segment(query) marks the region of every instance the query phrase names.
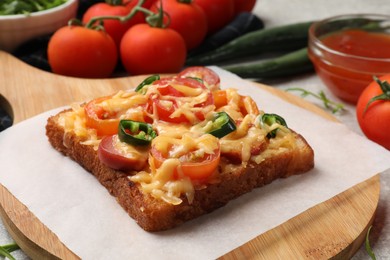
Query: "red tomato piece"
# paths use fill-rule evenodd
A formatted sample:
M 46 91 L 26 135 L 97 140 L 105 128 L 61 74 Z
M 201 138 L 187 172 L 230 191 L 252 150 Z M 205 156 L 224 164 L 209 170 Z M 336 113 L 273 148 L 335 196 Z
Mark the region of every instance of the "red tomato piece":
M 86 104 L 84 108 L 85 113 L 86 117 L 86 126 L 91 128 L 96 129 L 98 136 L 103 136 L 116 134 L 118 130 L 119 120 L 116 113 L 106 111 L 100 106 L 98 104 L 112 97 L 103 97 L 99 98 L 93 100 Z
M 216 90 L 219 89 L 220 85 L 220 79 L 219 75 L 212 70 L 206 67 L 198 66 L 192 66 L 194 67 L 189 67 L 185 69 L 178 74 L 178 77 L 189 77 L 198 78 L 202 80 L 208 89 L 212 90 Z
M 108 96 L 95 99 L 87 103 L 84 107 L 85 114 L 86 118 L 86 126 L 90 128 L 96 129 L 97 135 L 100 136 L 112 135 L 118 133 L 118 127 L 120 119 L 120 115 L 124 113 L 126 110 L 139 107 L 144 109 L 148 104 L 141 104 L 133 105 L 133 107 L 127 107 L 122 109 L 122 111 L 106 111 L 101 105 L 101 103 L 112 98 L 112 96 Z M 138 110 L 126 114 L 126 119 L 130 119 L 135 121 L 144 122 L 148 120 L 146 113 L 142 110 Z
M 184 65 L 186 57 L 186 46 L 184 40 L 180 34 L 173 30 L 168 28 L 162 28 L 152 27 L 147 24 L 137 24 L 129 29 L 122 38 L 120 49 L 120 53 L 123 65 L 130 74 L 135 75 L 142 74 L 165 73 L 177 73 Z
M 81 26 L 65 26 L 56 31 L 49 41 L 47 54 L 49 63 L 53 72 L 59 74 L 69 76 L 89 78 L 105 78 L 110 76 L 114 70 L 118 60 L 118 55 L 115 43 L 111 37 L 105 32 L 86 28 Z
M 214 150 L 214 154 L 209 154 L 205 153 L 203 157 L 199 157 L 196 152 L 197 150 L 189 152 L 179 157 L 181 170 L 185 176 L 189 177 L 192 180 L 202 181 L 206 179 L 212 175 L 215 171 L 219 164 L 220 158 L 220 148 L 219 143 L 217 138 L 215 138 L 215 142 L 217 142 L 218 148 Z M 150 154 L 156 168 L 158 168 L 163 164 L 165 160 L 169 158 L 169 151 L 166 152 L 158 150 L 156 146 L 152 145 Z M 175 178 L 178 178 L 178 170 L 176 167 L 174 174 Z M 171 149 L 175 148 L 172 145 L 170 148 Z
M 90 21 L 93 17 L 104 16 L 124 16 L 128 15 L 131 11 L 135 4 L 132 2 L 127 5 L 113 5 L 106 3 L 98 3 L 93 5 L 87 9 L 83 16 L 82 21 L 85 24 Z M 144 22 L 144 17 L 142 13 L 138 12 L 136 15 L 129 20 L 123 23 L 117 20 L 109 19 L 105 19 L 103 24 L 106 31 L 113 39 L 118 47 L 119 49 L 121 39 L 126 31 L 132 26 Z
M 98 156 L 101 162 L 111 168 L 117 170 L 138 170 L 136 171 L 142 170 L 145 166 L 147 162 L 148 156 L 148 152 L 139 150 L 140 149 L 145 149 L 137 147 L 138 150 L 134 150 L 134 152 L 128 152 L 127 156 L 126 153 L 122 153 L 115 148 L 115 143 L 117 138 L 117 135 L 107 136 L 102 139 L 99 145 L 98 150 Z
M 204 39 L 207 33 L 207 20 L 206 16 L 204 12 L 196 3 L 192 2 L 182 2 L 178 0 L 161 0 L 163 1 L 158 1 L 152 6 L 151 10 L 155 12 L 162 6 L 164 11 L 169 17 L 169 25 L 168 27 L 178 32 L 184 39 L 188 50 L 197 47 Z
M 372 81 L 365 89 L 360 96 L 356 108 L 356 113 L 358 122 L 364 134 L 371 140 L 381 145 L 390 151 L 390 95 L 387 93 L 387 100 L 378 100 L 374 101 L 367 106 L 371 99 L 375 97 L 380 95 L 384 95 L 384 92 L 376 81 Z M 387 75 L 380 78 L 381 81 L 390 81 L 390 75 Z M 390 87 L 388 91 L 390 92 Z
M 222 28 L 226 25 L 233 19 L 234 15 L 234 0 L 194 0 L 194 2 L 200 6 L 204 11 L 206 15 L 207 19 L 208 27 L 208 34 L 212 34 Z
M 161 95 L 160 97 L 151 96 L 151 104 L 153 104 L 148 107 L 152 108 L 155 107 L 159 118 L 164 121 L 174 123 L 187 123 L 190 121 L 183 115 L 176 117 L 171 116 L 180 105 L 179 97 L 184 97 L 187 95 L 174 87 L 176 85 L 180 85 L 192 88 L 199 88 L 204 90 L 208 92 L 208 96 L 205 101 L 194 105 L 194 107 L 201 107 L 214 104 L 213 97 L 211 93 L 203 84 L 196 80 L 191 78 L 163 78 L 153 83 L 156 85 L 161 85 L 158 89 Z M 202 112 L 196 112 L 195 115 L 200 120 L 204 120 L 205 116 Z M 160 98 L 164 95 L 164 99 Z

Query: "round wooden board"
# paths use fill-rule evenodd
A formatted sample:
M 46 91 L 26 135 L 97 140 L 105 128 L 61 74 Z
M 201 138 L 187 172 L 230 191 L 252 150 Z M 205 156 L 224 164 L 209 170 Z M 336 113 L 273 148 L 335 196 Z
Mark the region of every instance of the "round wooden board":
M 357 185 L 325 202 L 313 207 L 273 229 L 259 236 L 221 257 L 223 259 L 237 259 L 246 258 L 269 259 L 273 258 L 286 259 L 321 259 L 338 258 L 343 259 L 350 258 L 362 244 L 368 229 L 373 220 L 379 199 L 380 183 L 378 174 L 370 179 Z M 0 51 L 0 105 L 6 108 L 13 116 L 15 123 L 39 114 L 45 111 L 79 101 L 85 101 L 95 97 L 111 94 L 119 90 L 134 87 L 142 80 L 144 76 L 116 78 L 100 80 L 75 78 L 59 76 L 36 69 L 18 60 L 9 54 Z M 0 212 L 5 226 L 13 238 L 27 254 L 34 259 L 78 259 L 78 256 L 71 251 L 19 201 L 4 187 L 0 184 Z M 332 116 L 316 106 L 286 92 L 263 85 L 256 84 L 260 87 L 298 106 L 302 107 L 320 115 L 329 120 L 335 120 Z

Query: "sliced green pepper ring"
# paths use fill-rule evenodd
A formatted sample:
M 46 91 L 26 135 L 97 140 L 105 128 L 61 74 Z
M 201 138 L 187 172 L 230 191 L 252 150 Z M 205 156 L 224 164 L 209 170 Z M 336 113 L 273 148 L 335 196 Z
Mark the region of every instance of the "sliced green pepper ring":
M 152 75 L 143 80 L 136 88 L 135 91 L 138 92 L 143 89 L 144 86 L 152 84 L 153 82 L 160 79 L 160 76 L 156 74 L 154 75 Z
M 218 138 L 221 138 L 232 132 L 236 130 L 236 125 L 233 119 L 225 112 L 219 112 L 214 115 L 214 117 L 212 121 L 212 128 L 208 133 Z
M 276 114 L 269 114 L 265 113 L 259 117 L 260 124 L 270 126 L 276 123 L 283 126 L 288 127 L 286 121 L 280 116 Z M 276 137 L 276 133 L 278 129 L 279 128 L 276 128 L 268 133 L 267 136 L 268 138 L 272 138 Z
M 137 145 L 142 146 L 149 145 L 153 139 L 157 136 L 157 133 L 155 132 L 150 124 L 131 120 L 121 120 L 119 124 L 118 135 L 120 141 L 125 142 L 132 145 Z

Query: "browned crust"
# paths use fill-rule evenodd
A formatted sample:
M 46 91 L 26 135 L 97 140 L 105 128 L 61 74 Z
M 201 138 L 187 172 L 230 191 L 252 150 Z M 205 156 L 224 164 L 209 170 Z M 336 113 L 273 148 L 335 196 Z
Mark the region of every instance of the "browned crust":
M 215 184 L 209 184 L 206 189 L 196 190 L 192 205 L 185 200 L 179 205 L 175 206 L 153 198 L 149 195 L 143 193 L 136 184 L 129 180 L 126 173 L 109 168 L 100 162 L 96 152 L 92 146 L 80 144 L 80 138 L 70 133 L 65 133 L 63 128 L 57 124 L 58 115 L 48 119 L 46 131 L 49 141 L 54 148 L 77 162 L 96 177 L 103 186 L 116 198 L 119 203 L 138 224 L 146 231 L 159 231 L 169 229 L 223 206 L 231 200 L 258 187 L 268 184 L 277 179 L 309 171 L 314 165 L 314 152 L 301 136 L 297 135 L 301 142 L 301 148 L 291 152 L 284 153 L 264 161 L 258 165 L 249 165 L 245 168 L 241 167 L 236 168 L 234 172 L 226 173 L 222 175 L 219 182 Z

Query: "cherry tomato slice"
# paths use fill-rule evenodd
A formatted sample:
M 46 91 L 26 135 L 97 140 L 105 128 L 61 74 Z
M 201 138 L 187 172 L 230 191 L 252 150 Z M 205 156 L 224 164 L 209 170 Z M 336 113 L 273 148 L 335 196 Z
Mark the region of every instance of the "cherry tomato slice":
M 186 93 L 186 88 L 195 89 L 201 89 L 208 92 L 207 95 L 207 99 L 204 101 L 194 105 L 194 107 L 201 107 L 214 104 L 213 97 L 211 93 L 204 84 L 195 79 L 189 78 L 175 78 L 163 78 L 153 83 L 159 86 L 158 90 L 161 96 L 159 97 L 151 96 L 150 108 L 155 108 L 159 118 L 164 121 L 174 123 L 189 123 L 189 120 L 183 114 L 179 116 L 175 117 L 170 116 L 181 106 L 180 97 L 185 97 L 197 94 Z M 205 116 L 202 112 L 196 111 L 195 116 L 200 120 L 204 120 Z M 163 99 L 161 98 L 163 95 Z
M 206 67 L 198 66 L 192 66 L 194 67 L 189 67 L 185 69 L 178 74 L 178 77 L 189 77 L 198 78 L 202 80 L 207 88 L 211 90 L 215 90 L 219 89 L 220 85 L 220 79 L 219 75 L 212 70 Z
M 86 126 L 92 128 L 96 129 L 98 137 L 99 136 L 112 135 L 117 133 L 120 119 L 116 117 L 116 113 L 112 112 L 105 111 L 101 106 L 97 105 L 102 102 L 111 98 L 110 96 L 106 96 L 108 97 L 103 97 L 95 99 L 89 102 L 84 108 L 85 113 L 86 117 Z
M 113 169 L 118 170 L 136 170 L 138 171 L 144 168 L 147 162 L 148 156 L 148 148 L 137 147 L 133 149 L 127 144 L 123 143 L 121 144 L 125 146 L 129 146 L 130 149 L 122 152 L 118 150 L 115 146 L 115 142 L 120 142 L 115 134 L 110 136 L 105 136 L 101 141 L 98 148 L 98 156 L 101 162 Z
M 197 150 L 193 151 L 179 157 L 181 163 L 179 167 L 181 167 L 183 174 L 193 180 L 201 181 L 206 179 L 211 176 L 219 165 L 220 157 L 220 147 L 218 143 L 218 148 L 214 150 L 214 154 L 206 154 L 202 157 L 197 156 Z M 159 168 L 163 163 L 169 156 L 169 151 L 165 153 L 159 150 L 158 150 L 156 146 L 152 145 L 150 154 L 156 168 Z M 174 177 L 178 178 L 178 169 L 175 169 Z M 216 137 L 214 141 L 219 142 Z M 174 149 L 172 145 L 170 149 Z

